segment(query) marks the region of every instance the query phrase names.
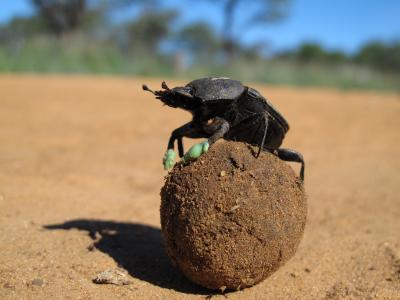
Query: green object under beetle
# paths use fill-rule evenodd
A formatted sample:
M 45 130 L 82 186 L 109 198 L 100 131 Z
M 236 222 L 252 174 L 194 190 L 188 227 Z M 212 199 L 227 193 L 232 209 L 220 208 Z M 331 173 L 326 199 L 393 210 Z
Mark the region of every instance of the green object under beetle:
M 163 161 L 164 169 L 167 170 L 171 169 L 175 164 L 175 160 L 176 154 L 173 149 L 168 149 L 163 158 Z
M 183 162 L 186 162 L 197 159 L 198 158 L 204 153 L 208 151 L 209 147 L 209 145 L 208 141 L 204 141 L 204 142 L 199 143 L 192 146 L 185 154 L 182 159 Z

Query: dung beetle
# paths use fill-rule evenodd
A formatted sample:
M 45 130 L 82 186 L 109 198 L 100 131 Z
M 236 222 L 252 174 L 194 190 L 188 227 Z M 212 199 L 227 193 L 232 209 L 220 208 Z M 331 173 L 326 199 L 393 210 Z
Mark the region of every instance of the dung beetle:
M 218 77 L 218 78 L 209 77 L 195 80 L 182 87 L 169 88 L 165 82 L 161 83 L 162 90 L 153 91 L 144 84 L 142 89 L 152 93 L 165 104 L 174 108 L 180 108 L 190 112 L 193 117 L 191 121 L 174 130 L 169 139 L 167 151 L 163 159 L 164 169 L 171 169 L 175 162 L 174 142 L 177 141 L 179 155 L 185 161 L 197 158 L 203 153 L 214 143 L 221 138 L 228 140 L 245 142 L 259 147 L 256 157 L 258 157 L 262 149 L 277 155 L 281 160 L 301 163 L 300 178 L 304 182 L 304 160 L 302 154 L 291 149 L 279 148 L 289 128 L 289 124 L 273 105 L 257 91 L 251 87 L 245 86 L 240 82 L 229 78 Z M 182 139 L 183 137 L 194 138 L 208 138 L 204 142 L 194 145 L 185 155 Z

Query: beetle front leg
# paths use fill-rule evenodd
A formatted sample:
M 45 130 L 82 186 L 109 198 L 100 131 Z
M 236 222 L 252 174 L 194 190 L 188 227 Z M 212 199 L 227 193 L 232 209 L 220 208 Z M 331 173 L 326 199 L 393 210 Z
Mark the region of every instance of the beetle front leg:
M 177 138 L 178 149 L 179 157 L 182 157 L 184 154 L 184 152 L 183 139 L 184 138 L 181 137 Z
M 171 134 L 168 144 L 167 150 L 163 158 L 163 164 L 165 170 L 171 169 L 175 163 L 175 159 L 176 155 L 174 151 L 175 145 L 175 140 L 177 140 L 179 156 L 182 157 L 184 154 L 184 150 L 182 138 L 185 137 L 191 137 L 195 138 L 204 137 L 204 136 L 193 124 L 193 122 L 189 122 L 178 128 L 174 130 Z
M 208 151 L 209 147 L 219 139 L 224 137 L 225 134 L 229 131 L 230 127 L 229 122 L 224 119 L 220 118 L 216 118 L 215 123 L 208 126 L 206 131 L 211 133 L 211 137 L 207 140 L 197 144 L 193 145 L 185 154 L 182 160 L 185 162 L 196 159 L 204 153 Z
M 174 165 L 175 163 L 175 159 L 176 155 L 174 151 L 175 145 L 175 140 L 178 140 L 178 149 L 179 153 L 183 152 L 183 148 L 182 137 L 185 132 L 192 126 L 191 122 L 188 123 L 176 129 L 172 132 L 168 142 L 167 150 L 163 158 L 163 165 L 165 170 L 171 169 Z
M 171 135 L 170 139 L 169 140 L 167 149 L 170 150 L 168 149 L 174 150 L 174 146 L 175 140 L 177 141 L 178 149 L 179 156 L 182 157 L 184 154 L 183 138 L 182 138 L 184 135 L 183 136 L 179 135 L 179 131 L 178 133 L 174 131 Z

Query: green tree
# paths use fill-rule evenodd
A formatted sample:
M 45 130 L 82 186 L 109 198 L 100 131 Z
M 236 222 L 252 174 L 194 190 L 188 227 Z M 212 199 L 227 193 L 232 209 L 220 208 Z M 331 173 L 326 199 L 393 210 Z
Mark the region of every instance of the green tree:
M 311 43 L 305 43 L 300 46 L 295 55 L 297 59 L 301 62 L 305 62 L 307 63 L 313 61 L 322 61 L 325 57 L 325 52 L 322 48 L 322 47 L 317 44 Z
M 385 44 L 381 42 L 370 42 L 362 47 L 356 55 L 354 59 L 357 63 L 368 65 L 373 67 L 379 69 L 386 71 L 400 71 L 400 44 L 399 42 L 391 44 Z
M 331 51 L 326 53 L 325 60 L 330 63 L 336 63 L 345 62 L 349 60 L 346 54 L 345 55 L 342 51 L 338 51 L 339 50 L 335 51 Z
M 287 15 L 288 10 L 288 6 L 291 0 L 255 0 L 251 1 L 239 0 L 219 0 L 212 3 L 222 3 L 223 26 L 222 31 L 222 43 L 224 51 L 229 60 L 234 55 L 241 41 L 241 35 L 258 26 L 264 26 L 269 23 L 277 22 L 284 19 Z M 234 30 L 239 27 L 243 30 L 239 31 Z
M 294 60 L 298 61 L 302 63 L 308 63 L 312 62 L 325 63 L 329 64 L 334 63 L 347 62 L 348 58 L 343 52 L 336 50 L 331 51 L 325 49 L 317 43 L 302 43 L 297 49 L 290 51 L 286 51 L 281 53 L 277 55 L 278 58 Z
M 36 7 L 38 11 L 43 18 L 46 22 L 49 29 L 53 32 L 61 36 L 73 31 L 77 29 L 81 26 L 86 8 L 86 0 L 32 0 L 32 2 Z
M 128 35 L 128 42 L 131 48 L 141 49 L 150 52 L 150 54 L 155 55 L 159 49 L 160 43 L 171 34 L 172 30 L 171 28 L 172 22 L 177 18 L 177 11 L 165 11 L 149 10 L 144 12 L 136 19 L 133 22 L 125 24 L 125 29 Z
M 41 18 L 37 16 L 33 16 L 29 17 L 15 17 L 11 19 L 9 23 L 4 25 L 0 27 L 0 42 L 5 43 L 10 40 L 17 39 L 23 39 L 31 37 L 40 33 L 46 30 L 46 27 Z
M 214 58 L 219 48 L 219 42 L 213 31 L 208 24 L 201 22 L 187 25 L 180 29 L 180 30 L 176 35 L 176 39 L 175 43 L 180 49 L 184 49 L 193 56 L 193 59 L 198 62 L 208 62 Z

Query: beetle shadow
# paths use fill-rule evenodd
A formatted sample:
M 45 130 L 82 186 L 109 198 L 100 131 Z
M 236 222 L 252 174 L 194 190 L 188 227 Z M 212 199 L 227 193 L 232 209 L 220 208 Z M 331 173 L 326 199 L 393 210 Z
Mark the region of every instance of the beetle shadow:
M 126 223 L 110 221 L 83 219 L 77 219 L 58 224 L 45 225 L 44 228 L 50 230 L 65 229 L 63 230 L 75 229 L 87 231 L 93 242 L 87 249 L 90 251 L 97 249 L 113 258 L 120 267 L 128 271 L 130 275 L 139 279 L 164 288 L 173 289 L 179 292 L 194 294 L 209 295 L 214 292 L 198 286 L 186 279 L 180 271 L 172 266 L 164 250 L 162 235 L 159 228 L 137 223 Z

